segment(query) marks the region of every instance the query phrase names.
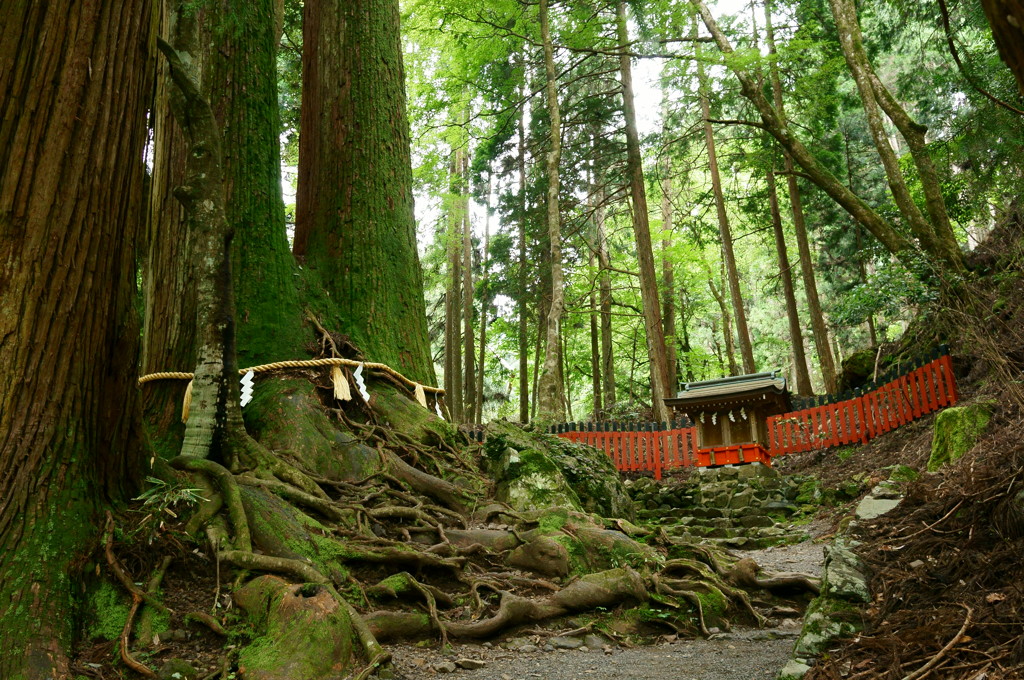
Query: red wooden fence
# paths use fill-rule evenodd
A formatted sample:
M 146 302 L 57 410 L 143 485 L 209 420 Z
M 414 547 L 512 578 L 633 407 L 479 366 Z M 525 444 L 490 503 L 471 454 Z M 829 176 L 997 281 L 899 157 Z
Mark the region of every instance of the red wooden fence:
M 604 450 L 621 471 L 650 471 L 658 480 L 666 469 L 758 460 L 770 464 L 770 457 L 855 443 L 862 443 L 939 409 L 957 403 L 958 394 L 949 354 L 943 354 L 860 395 L 845 400 L 813 406 L 768 418 L 769 446 L 767 451 L 757 444 L 698 450 L 696 428 L 679 423 L 597 423 L 570 423 L 551 427 L 551 433 L 574 442 L 582 443 Z
M 864 443 L 873 438 L 958 401 L 958 394 L 950 356 L 943 355 L 889 381 L 862 395 L 835 403 L 812 407 L 768 418 L 769 452 L 772 456 L 827 448 L 857 442 Z

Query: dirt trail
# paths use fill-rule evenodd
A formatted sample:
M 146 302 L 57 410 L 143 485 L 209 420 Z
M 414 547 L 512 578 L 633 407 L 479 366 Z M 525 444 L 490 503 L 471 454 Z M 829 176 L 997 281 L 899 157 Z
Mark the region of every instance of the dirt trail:
M 534 645 L 525 649 L 507 649 L 498 644 L 453 644 L 449 652 L 403 644 L 391 647 L 399 680 L 416 680 L 448 676 L 458 680 L 772 680 L 787 661 L 800 625 L 799 619 L 782 620 L 780 626 L 760 630 L 742 629 L 716 634 L 707 639 L 666 640 L 660 644 L 628 649 L 617 647 L 598 649 L 556 649 L 547 651 Z M 798 544 L 738 553 L 752 558 L 769 571 L 797 571 L 819 576 L 823 557 L 822 544 L 810 539 Z M 464 659 L 483 661 L 484 667 L 468 670 L 454 665 Z M 824 527 L 813 526 L 810 533 L 817 536 Z

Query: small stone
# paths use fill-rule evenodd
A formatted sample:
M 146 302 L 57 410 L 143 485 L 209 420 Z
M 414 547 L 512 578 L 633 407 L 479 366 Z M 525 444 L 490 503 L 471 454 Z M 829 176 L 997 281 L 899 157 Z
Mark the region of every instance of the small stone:
M 433 670 L 438 673 L 452 673 L 456 671 L 457 667 L 455 663 L 449 661 L 434 663 Z
M 535 645 L 531 644 L 527 644 L 517 648 L 522 652 L 528 653 L 537 652 L 539 648 Z
M 912 569 L 917 569 L 921 567 L 925 564 L 922 560 L 915 560 L 911 562 L 910 562 L 908 566 Z
M 708 634 L 713 635 L 721 632 L 720 628 L 716 627 L 712 627 L 708 629 Z
M 554 648 L 561 649 L 578 649 L 584 645 L 584 641 L 579 638 L 563 636 L 551 638 L 550 643 Z
M 587 652 L 591 651 L 590 648 L 585 645 L 582 646 L 577 649 L 582 652 Z
M 602 648 L 603 652 L 607 655 L 611 655 L 613 653 L 613 649 L 611 645 L 606 645 Z
M 469 670 L 474 670 L 482 668 L 486 666 L 486 662 L 476 659 L 464 658 L 456 661 L 455 663 L 461 668 Z

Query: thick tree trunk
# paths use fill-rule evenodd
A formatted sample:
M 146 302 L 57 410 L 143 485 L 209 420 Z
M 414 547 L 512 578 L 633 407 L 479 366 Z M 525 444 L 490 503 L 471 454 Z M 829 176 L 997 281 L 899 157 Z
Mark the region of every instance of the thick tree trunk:
M 398 0 L 330 0 L 304 5 L 303 86 L 298 190 L 294 251 L 320 278 L 324 291 L 333 302 L 339 329 L 348 334 L 368 359 L 388 364 L 411 379 L 432 384 L 435 378 L 429 350 L 421 271 L 416 247 L 408 121 L 406 111 Z
M 769 169 L 767 173 L 767 185 L 779 270 L 786 306 L 790 337 L 793 354 L 797 393 L 803 395 L 813 395 L 804 348 L 802 333 L 798 310 L 779 205 L 774 171 Z
M 152 8 L 149 1 L 102 3 L 16 3 L 5 10 L 7 25 L 18 28 L 0 47 L 0 238 L 0 455 L 0 677 L 11 680 L 70 677 L 67 658 L 74 638 L 82 571 L 97 540 L 102 510 L 107 504 L 128 499 L 137 489 L 147 460 L 141 444 L 141 411 L 136 384 L 140 328 L 135 308 L 137 247 L 145 214 L 143 148 L 147 138 L 146 117 L 152 94 Z
M 707 94 L 707 86 L 702 62 L 697 58 L 697 71 L 700 94 L 700 101 L 709 165 L 721 239 L 723 256 L 742 357 L 744 371 L 749 374 L 756 371 L 753 353 L 740 286 L 738 270 L 736 263 L 730 226 L 726 209 L 717 160 L 713 130 L 710 121 L 710 106 Z
M 200 32 L 189 46 L 189 71 L 202 86 L 202 96 L 209 101 L 224 137 L 223 170 L 227 195 L 226 216 L 233 233 L 232 269 L 235 288 L 237 353 L 243 366 L 305 356 L 306 335 L 295 279 L 296 269 L 287 243 L 280 183 L 279 123 L 275 61 L 276 32 L 271 17 L 272 0 L 263 0 L 237 8 L 224 2 L 209 4 L 194 17 L 170 8 L 169 26 L 193 21 Z M 145 268 L 146 314 L 142 373 L 190 369 L 195 363 L 195 277 L 192 239 L 184 226 L 183 211 L 172 191 L 186 182 L 184 165 L 189 156 L 181 133 L 170 112 L 167 94 L 169 83 L 165 75 L 157 81 L 157 97 L 154 109 L 154 161 L 147 264 Z M 151 435 L 160 453 L 177 455 L 183 430 L 179 419 L 184 381 L 162 381 L 148 384 L 144 391 Z
M 835 393 L 838 389 L 835 364 L 819 297 L 810 246 L 794 164 L 790 153 L 784 149 L 783 154 L 789 200 L 798 250 L 804 289 L 818 361 L 827 393 Z M 783 127 L 788 125 L 784 105 L 781 82 L 776 59 L 769 62 L 775 111 Z M 773 3 L 769 1 L 765 7 L 766 32 L 769 55 L 775 55 L 776 51 L 772 19 Z M 852 192 L 854 188 L 850 182 L 849 188 Z
M 170 110 L 169 98 L 172 85 L 166 60 L 160 59 L 158 63 L 153 108 L 153 155 L 142 284 L 145 303 L 143 321 L 141 375 L 169 371 L 191 372 L 195 365 L 195 281 L 191 241 L 182 205 L 174 195 L 174 189 L 184 182 L 188 145 Z M 147 383 L 143 390 L 143 407 L 151 444 L 162 457 L 168 459 L 178 455 L 184 430 L 182 419 L 182 400 L 189 381 L 166 380 Z M 168 21 L 164 21 L 160 31 L 163 39 L 170 39 Z M 201 55 L 194 60 L 197 73 L 202 69 Z
M 546 422 L 560 422 L 565 420 L 564 400 L 559 358 L 559 341 L 561 320 L 564 304 L 559 197 L 559 167 L 561 155 L 561 122 L 553 50 L 548 13 L 548 0 L 540 0 L 539 7 L 540 22 L 545 64 L 547 108 L 550 120 L 550 148 L 546 158 L 547 188 L 547 227 L 548 231 L 551 274 L 551 298 L 545 321 L 545 347 L 544 362 L 537 390 L 538 418 Z
M 661 309 L 658 292 L 658 278 L 654 261 L 653 248 L 649 224 L 649 217 L 632 82 L 631 59 L 628 53 L 629 37 L 624 0 L 620 0 L 617 5 L 617 31 L 620 48 L 619 61 L 626 135 L 627 159 L 627 171 L 632 199 L 632 222 L 638 257 L 643 314 L 650 364 L 652 403 L 655 421 L 668 421 L 669 414 L 663 400 L 667 397 L 673 396 L 670 391 L 672 383 L 669 377 L 665 336 L 661 315 Z

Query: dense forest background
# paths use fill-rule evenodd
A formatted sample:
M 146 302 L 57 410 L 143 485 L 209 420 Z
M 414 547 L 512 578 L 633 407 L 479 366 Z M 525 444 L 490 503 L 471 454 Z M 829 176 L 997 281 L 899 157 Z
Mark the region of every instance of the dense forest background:
M 330 636 L 284 656 L 321 659 L 319 643 L 337 653 L 313 678 L 360 666 L 365 677 L 388 659 L 374 636 L 490 635 L 506 626 L 669 588 L 725 588 L 723 563 L 709 551 L 665 561 L 674 544 L 641 546 L 625 523 L 633 508 L 614 469 L 594 487 L 591 506 L 546 522 L 496 503 L 492 464 L 510 450 L 561 446 L 508 425 L 490 463 L 456 426 L 504 417 L 526 423 L 614 417 L 668 419 L 663 401 L 682 381 L 781 368 L 801 395 L 850 388 L 841 365 L 863 377 L 878 368 L 878 348 L 918 320 L 917 348 L 952 337 L 1016 386 L 1019 342 L 983 339 L 1019 285 L 1023 17 L 1000 3 L 815 0 L 742 4 L 427 0 L 40 2 L 0 2 L 0 641 L 0 677 L 68 677 L 90 618 L 110 610 L 95 598 L 109 592 L 119 617 L 104 652 L 144 675 L 130 649 L 153 645 L 152 628 L 172 615 L 158 593 L 162 578 L 180 579 L 178 593 L 212 584 L 217 625 L 237 625 L 248 651 L 224 651 L 222 677 L 287 636 L 263 615 L 285 597 L 318 597 Z M 429 615 L 389 618 L 373 633 L 367 584 L 403 574 L 401 586 L 429 603 Z M 440 620 L 432 587 L 397 569 L 449 576 L 436 582 L 475 600 L 474 623 Z M 524 586 L 501 570 L 482 597 L 465 576 L 512 565 L 569 580 Z M 457 545 L 453 531 L 473 532 L 498 517 L 491 543 Z M 605 601 L 570 587 L 579 575 L 596 578 Z M 259 367 L 242 409 L 238 368 Z M 759 619 L 741 590 L 729 590 L 730 607 Z M 220 611 L 221 585 L 250 616 Z M 1003 235 L 983 256 L 971 249 L 992 232 Z M 611 541 L 635 562 L 616 572 L 620 556 L 600 541 Z M 612 467 L 600 456 L 584 468 Z

